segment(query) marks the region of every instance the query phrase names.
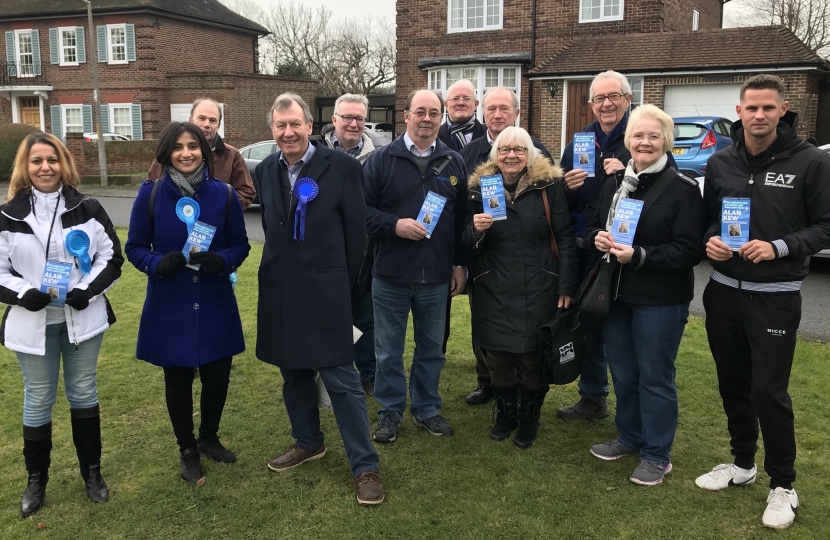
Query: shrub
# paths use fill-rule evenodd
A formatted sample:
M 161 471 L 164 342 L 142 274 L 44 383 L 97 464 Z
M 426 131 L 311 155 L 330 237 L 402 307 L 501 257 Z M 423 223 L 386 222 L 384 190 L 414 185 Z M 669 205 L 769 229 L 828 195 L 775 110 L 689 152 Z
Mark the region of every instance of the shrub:
M 12 168 L 18 147 L 25 137 L 32 133 L 41 131 L 31 126 L 24 124 L 10 124 L 0 127 L 0 181 L 9 181 L 11 176 Z

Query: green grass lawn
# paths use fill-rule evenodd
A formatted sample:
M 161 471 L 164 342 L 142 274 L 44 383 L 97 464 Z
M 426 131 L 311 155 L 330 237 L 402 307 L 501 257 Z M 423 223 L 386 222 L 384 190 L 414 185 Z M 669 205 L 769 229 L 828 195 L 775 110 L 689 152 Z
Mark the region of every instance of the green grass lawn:
M 356 503 L 344 450 L 331 412 L 321 411 L 329 452 L 325 458 L 281 475 L 268 470 L 265 463 L 292 442 L 277 369 L 255 359 L 256 271 L 263 246 L 254 244 L 251 256 L 239 272 L 238 297 L 249 350 L 235 359 L 221 433 L 224 443 L 238 455 L 237 465 L 205 464 L 206 482 L 201 488 L 188 485 L 178 479 L 178 452 L 164 404 L 162 370 L 133 358 L 146 278 L 127 263 L 122 279 L 108 295 L 119 319 L 107 333 L 99 360 L 99 387 L 103 429 L 103 472 L 110 487 L 111 501 L 101 506 L 87 502 L 72 443 L 68 407 L 61 388 L 54 412 L 54 448 L 45 508 L 28 520 L 19 518 L 19 502 L 27 479 L 21 451 L 22 379 L 14 354 L 2 348 L 0 360 L 0 539 L 43 538 L 91 539 L 144 538 L 199 539 L 420 538 L 729 539 L 786 537 L 802 539 L 830 537 L 830 476 L 827 453 L 830 440 L 830 411 L 821 389 L 830 386 L 829 347 L 809 342 L 799 342 L 790 386 L 796 414 L 800 507 L 796 522 L 787 532 L 766 531 L 761 525 L 769 478 L 761 473 L 755 486 L 711 494 L 695 487 L 693 478 L 730 457 L 724 418 L 702 320 L 693 319 L 687 328 L 677 363 L 681 420 L 673 453 L 674 470 L 661 485 L 644 489 L 627 481 L 637 462 L 634 457 L 606 463 L 588 454 L 589 445 L 615 437 L 613 418 L 589 423 L 566 423 L 557 419 L 554 411 L 577 400 L 576 384 L 552 389 L 543 408 L 539 439 L 530 450 L 520 450 L 510 442 L 490 441 L 491 408 L 469 408 L 462 399 L 475 383 L 467 301 L 453 303 L 453 331 L 441 384 L 445 414 L 457 429 L 455 438 L 435 438 L 414 427 L 408 413 L 396 443 L 378 447 L 387 499 L 380 507 L 362 508 Z M 371 424 L 375 427 L 377 404 L 370 399 Z M 411 356 L 411 331 L 407 354 Z

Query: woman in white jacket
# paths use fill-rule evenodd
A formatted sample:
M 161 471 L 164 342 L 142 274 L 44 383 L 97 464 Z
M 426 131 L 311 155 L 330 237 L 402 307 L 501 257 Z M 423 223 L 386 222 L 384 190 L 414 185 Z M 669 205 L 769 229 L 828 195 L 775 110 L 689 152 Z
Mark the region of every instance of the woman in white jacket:
M 70 407 L 73 438 L 88 497 L 99 504 L 108 500 L 108 489 L 100 472 L 101 440 L 96 378 L 98 356 L 104 332 L 116 319 L 103 293 L 120 277 L 123 259 L 118 238 L 108 217 L 99 202 L 78 192 L 79 176 L 71 156 L 59 139 L 47 133 L 35 133 L 24 139 L 17 152 L 6 202 L 0 209 L 0 302 L 9 304 L 0 330 L 0 343 L 16 353 L 24 378 L 23 452 L 28 474 L 28 484 L 21 503 L 22 517 L 33 514 L 43 505 L 51 451 L 51 412 L 56 399 L 61 357 L 63 357 L 65 390 Z

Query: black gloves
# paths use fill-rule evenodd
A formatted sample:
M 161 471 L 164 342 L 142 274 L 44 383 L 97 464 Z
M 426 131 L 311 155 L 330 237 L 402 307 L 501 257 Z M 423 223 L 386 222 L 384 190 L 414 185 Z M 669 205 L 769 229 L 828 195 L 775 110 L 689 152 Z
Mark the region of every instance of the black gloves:
M 44 308 L 50 303 L 52 299 L 49 294 L 42 292 L 37 289 L 33 288 L 26 291 L 22 297 L 17 299 L 18 305 L 30 311 L 35 312 L 39 311 Z
M 184 254 L 180 251 L 172 251 L 165 254 L 157 266 L 156 272 L 159 277 L 166 277 L 174 274 L 183 266 L 187 263 Z
M 65 303 L 76 310 L 81 311 L 89 306 L 90 294 L 88 290 L 77 289 L 73 289 L 68 292 L 65 299 Z
M 194 265 L 199 264 L 200 265 L 200 270 L 208 274 L 222 274 L 225 270 L 225 261 L 218 253 L 211 251 L 203 251 L 190 254 L 190 264 Z

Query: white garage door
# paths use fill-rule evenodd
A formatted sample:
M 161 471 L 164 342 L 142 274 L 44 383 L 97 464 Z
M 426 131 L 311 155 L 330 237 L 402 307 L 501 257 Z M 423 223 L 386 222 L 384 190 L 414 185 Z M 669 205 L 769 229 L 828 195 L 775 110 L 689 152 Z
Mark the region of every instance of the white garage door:
M 171 121 L 185 122 L 189 120 L 192 103 L 185 103 L 183 104 L 170 104 L 171 114 Z M 217 133 L 224 139 L 224 117 Z M 224 110 L 224 104 L 220 102 L 220 108 Z
M 703 85 L 682 85 L 665 87 L 665 104 L 664 109 L 666 113 L 673 117 L 702 116 L 715 116 L 724 117 L 734 121 L 738 119 L 735 108 L 739 101 L 740 90 L 741 84 L 707 84 Z

